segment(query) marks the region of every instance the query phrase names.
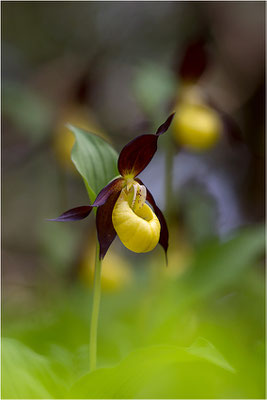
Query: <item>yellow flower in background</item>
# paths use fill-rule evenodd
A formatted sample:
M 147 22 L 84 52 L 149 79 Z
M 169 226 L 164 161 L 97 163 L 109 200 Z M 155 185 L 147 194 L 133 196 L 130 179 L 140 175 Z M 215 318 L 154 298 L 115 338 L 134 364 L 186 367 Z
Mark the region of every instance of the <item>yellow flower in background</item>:
M 129 263 L 122 256 L 115 252 L 116 251 L 111 250 L 104 259 L 102 263 L 101 278 L 101 287 L 104 292 L 116 292 L 122 289 L 128 287 L 132 283 L 134 279 L 133 272 L 131 268 Z M 94 274 L 95 252 L 94 246 L 88 246 L 85 252 L 81 262 L 79 270 L 80 272 L 79 274 L 80 278 L 86 285 L 93 286 Z
M 92 112 L 86 108 L 79 105 L 74 105 L 64 110 L 55 127 L 55 132 L 54 132 L 52 145 L 58 161 L 60 165 L 70 171 L 75 172 L 76 170 L 71 160 L 71 153 L 75 140 L 74 136 L 67 126 L 67 123 L 87 131 L 97 133 L 101 137 L 105 138 L 105 135 L 99 126 Z
M 187 85 L 181 90 L 181 94 L 176 109 L 177 109 L 175 117 L 173 121 L 173 130 L 176 141 L 177 140 L 178 144 L 192 150 L 199 151 L 207 150 L 216 145 L 220 137 L 222 127 L 220 118 L 217 112 L 206 104 L 205 103 L 198 88 L 194 85 Z
M 173 124 L 173 128 L 175 136 L 180 145 L 184 146 L 193 150 L 204 150 L 212 148 L 217 142 L 220 136 L 220 121 L 215 111 L 204 105 L 183 103 L 179 105 L 177 111 Z

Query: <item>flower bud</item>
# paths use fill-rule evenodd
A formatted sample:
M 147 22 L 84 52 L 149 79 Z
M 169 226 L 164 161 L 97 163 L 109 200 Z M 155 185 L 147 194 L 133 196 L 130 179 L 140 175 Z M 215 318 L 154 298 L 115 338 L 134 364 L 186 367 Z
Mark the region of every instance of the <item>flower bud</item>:
M 221 123 L 217 113 L 207 106 L 200 104 L 185 103 L 181 102 L 178 107 L 173 123 L 173 132 L 179 144 L 193 150 L 205 150 L 214 146 L 219 139 L 221 127 Z
M 131 190 L 123 189 L 117 201 L 113 210 L 112 217 L 113 226 L 122 242 L 128 249 L 137 253 L 141 253 L 148 252 L 155 248 L 155 247 L 159 241 L 160 233 L 160 224 L 158 219 L 150 207 L 145 203 L 146 195 L 146 191 L 144 186 L 135 182 L 130 189 Z

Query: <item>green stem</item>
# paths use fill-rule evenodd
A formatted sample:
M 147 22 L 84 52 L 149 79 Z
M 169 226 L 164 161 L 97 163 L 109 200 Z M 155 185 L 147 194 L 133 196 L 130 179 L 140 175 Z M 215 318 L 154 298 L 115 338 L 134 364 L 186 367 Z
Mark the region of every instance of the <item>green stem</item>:
M 91 319 L 90 334 L 89 357 L 90 372 L 96 368 L 97 354 L 97 334 L 98 322 L 100 302 L 101 292 L 101 266 L 102 262 L 99 258 L 99 244 L 97 239 L 95 261 L 94 280 L 93 293 L 92 314 Z

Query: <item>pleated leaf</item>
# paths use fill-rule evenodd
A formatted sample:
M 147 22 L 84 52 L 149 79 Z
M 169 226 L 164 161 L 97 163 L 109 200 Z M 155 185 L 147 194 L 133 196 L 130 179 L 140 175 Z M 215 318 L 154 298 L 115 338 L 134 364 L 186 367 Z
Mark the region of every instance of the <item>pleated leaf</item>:
M 71 153 L 71 158 L 76 168 L 83 178 L 87 190 L 92 203 L 95 200 L 96 196 L 105 185 L 115 177 L 118 175 L 117 164 L 118 155 L 108 142 L 96 135 L 68 124 L 68 126 L 75 136 L 76 140 Z

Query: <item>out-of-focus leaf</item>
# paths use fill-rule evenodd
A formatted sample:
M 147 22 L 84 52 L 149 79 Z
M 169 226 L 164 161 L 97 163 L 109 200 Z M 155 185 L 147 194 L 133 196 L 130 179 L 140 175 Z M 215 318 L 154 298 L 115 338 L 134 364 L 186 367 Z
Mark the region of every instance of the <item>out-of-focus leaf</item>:
M 207 341 L 205 341 L 205 346 L 201 346 L 203 342 L 198 342 L 190 348 L 184 348 L 168 345 L 163 345 L 148 347 L 134 351 L 120 363 L 116 366 L 111 368 L 102 368 L 95 371 L 84 376 L 75 383 L 70 393 L 70 398 L 136 398 L 136 396 L 157 373 L 176 363 L 181 364 L 181 370 L 183 365 L 200 361 L 205 363 L 207 361 L 223 368 L 229 371 L 233 371 L 230 365 L 226 362 L 221 354 Z M 194 379 L 192 374 L 192 380 Z
M 71 157 L 74 164 L 78 171 L 82 176 L 91 201 L 92 202 L 95 200 L 96 196 L 105 185 L 115 177 L 118 175 L 117 164 L 118 154 L 106 141 L 96 135 L 68 124 L 69 129 L 74 133 L 76 140 L 72 150 Z
M 54 398 L 64 396 L 65 390 L 60 384 L 57 376 L 53 371 L 52 365 L 48 359 L 36 353 L 21 343 L 16 340 L 2 337 L 2 398 L 17 399 Z
M 231 372 L 235 372 L 235 370 L 225 359 L 220 352 L 216 349 L 214 345 L 205 339 L 206 338 L 199 337 L 187 350 L 189 353 L 204 359 L 213 363 Z
M 185 281 L 189 286 L 194 297 L 205 296 L 210 294 L 233 282 L 250 267 L 263 252 L 265 243 L 264 232 L 264 228 L 262 226 L 243 230 L 227 241 L 223 243 L 216 242 L 210 243 L 206 246 L 203 246 L 197 254 L 190 270 L 185 277 Z

